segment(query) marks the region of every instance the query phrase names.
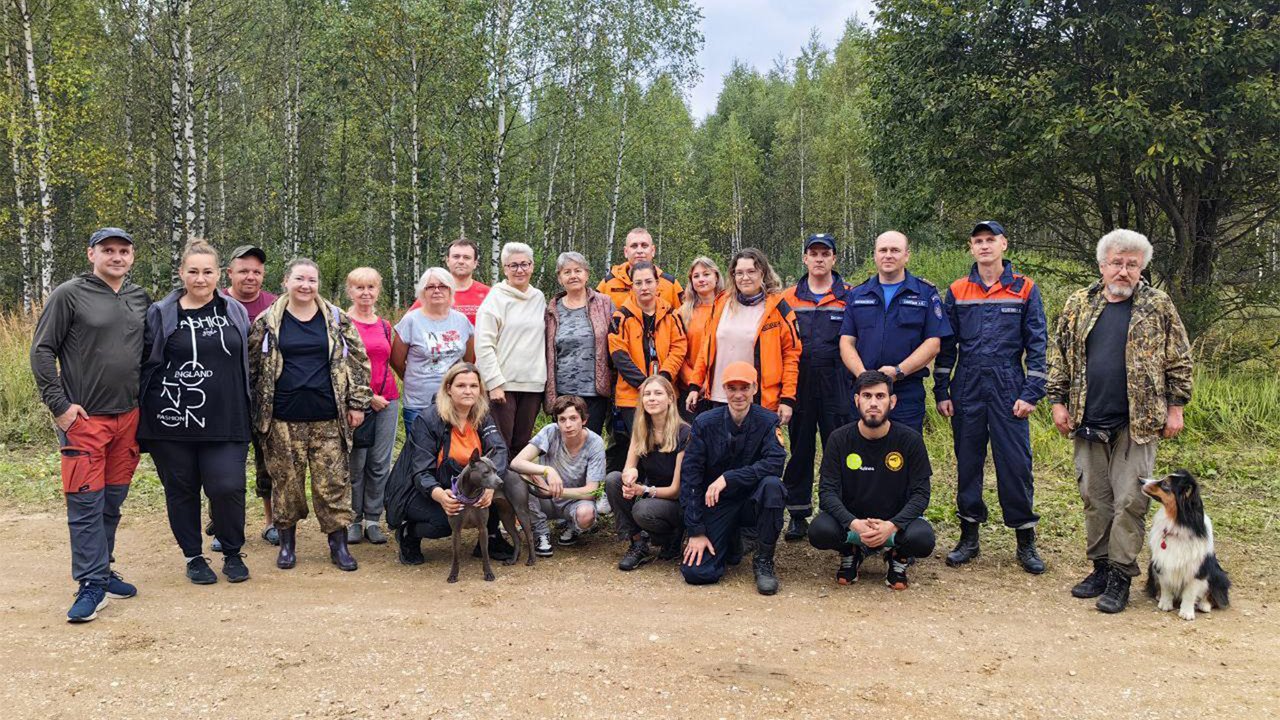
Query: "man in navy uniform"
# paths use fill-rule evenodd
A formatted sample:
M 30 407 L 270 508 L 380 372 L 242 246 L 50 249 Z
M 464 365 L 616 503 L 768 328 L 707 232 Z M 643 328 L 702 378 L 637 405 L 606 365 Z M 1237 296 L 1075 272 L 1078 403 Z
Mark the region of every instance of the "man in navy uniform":
M 979 554 L 979 525 L 989 517 L 983 498 L 983 477 L 989 439 L 996 471 L 998 495 L 1005 525 L 1016 530 L 1018 562 L 1029 573 L 1042 574 L 1046 568 L 1035 547 L 1035 527 L 1039 519 L 1033 508 L 1032 460 L 1028 417 L 1045 393 L 1047 333 L 1045 313 L 1038 288 L 1030 278 L 1015 271 L 1004 255 L 1008 245 L 1003 226 L 993 220 L 976 224 L 968 243 L 975 262 L 967 276 L 955 280 L 947 290 L 944 309 L 957 334 L 943 340 L 934 373 L 934 393 L 940 415 L 951 418 L 957 466 L 957 511 L 961 524 L 961 539 L 945 560 L 952 568 L 968 562 Z
M 835 238 L 829 234 L 813 234 L 805 242 L 803 260 L 807 272 L 797 285 L 786 290 L 783 297 L 795 313 L 802 344 L 795 411 L 789 423 L 791 457 L 782 478 L 787 491 L 787 508 L 791 518 L 784 537 L 788 542 L 805 539 L 812 506 L 816 438 L 819 434 L 824 444 L 834 431 L 850 422 L 851 378 L 840 359 L 840 336 L 847 296 L 851 288 L 834 269 L 836 254 Z
M 922 434 L 925 411 L 925 394 L 923 380 L 928 374 L 928 366 L 940 350 L 942 338 L 952 336 L 952 329 L 944 313 L 941 299 L 934 285 L 906 271 L 910 255 L 908 238 L 898 231 L 887 231 L 876 238 L 874 255 L 877 273 L 848 294 L 841 330 L 840 353 L 845 366 L 855 378 L 867 370 L 878 370 L 893 379 L 897 403 L 889 418 Z M 855 419 L 859 416 L 855 405 L 851 410 Z

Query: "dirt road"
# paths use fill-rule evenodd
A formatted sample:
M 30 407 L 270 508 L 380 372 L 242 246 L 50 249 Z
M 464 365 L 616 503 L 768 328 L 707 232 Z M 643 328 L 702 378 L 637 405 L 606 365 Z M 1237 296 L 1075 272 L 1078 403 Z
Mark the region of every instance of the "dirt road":
M 255 537 L 246 548 L 253 578 L 245 584 L 196 587 L 188 582 L 162 512 L 127 513 L 118 542 L 119 569 L 141 588 L 137 598 L 113 601 L 92 624 L 73 626 L 62 621 L 72 597 L 65 523 L 55 511 L 31 514 L 0 507 L 0 544 L 5 550 L 0 587 L 4 716 L 19 718 L 233 718 L 806 717 L 865 716 L 964 718 L 1268 717 L 1279 712 L 1280 634 L 1274 585 L 1259 576 L 1238 578 L 1232 609 L 1186 623 L 1142 597 L 1120 616 L 1104 616 L 1066 592 L 1085 569 L 1076 557 L 1049 555 L 1052 571 L 1038 579 L 1022 574 L 998 548 L 970 568 L 949 570 L 937 557 L 913 568 L 911 590 L 897 594 L 883 586 L 881 562 L 869 560 L 859 585 L 840 589 L 830 581 L 834 558 L 797 545 L 780 551 L 781 594 L 768 599 L 755 594 L 747 563 L 719 586 L 696 588 L 682 584 L 673 564 L 656 562 L 627 575 L 614 569 L 622 548 L 600 534 L 533 567 L 497 567 L 498 581 L 483 583 L 478 560 L 465 563 L 459 584 L 447 585 L 447 544 L 427 544 L 428 565 L 411 569 L 395 564 L 393 546 L 356 546 L 360 571 L 344 574 L 328 563 L 323 537 L 311 521 L 300 528 L 300 565 L 291 572 L 275 570 L 273 549 Z

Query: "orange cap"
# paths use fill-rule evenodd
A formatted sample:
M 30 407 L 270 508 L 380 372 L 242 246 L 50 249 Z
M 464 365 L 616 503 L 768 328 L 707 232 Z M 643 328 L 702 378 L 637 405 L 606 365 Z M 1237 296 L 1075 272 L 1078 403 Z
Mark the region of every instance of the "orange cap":
M 754 385 L 758 380 L 758 375 L 756 369 L 749 363 L 742 361 L 736 361 L 728 365 L 723 372 L 722 377 L 722 385 L 727 385 L 732 382 L 742 382 Z

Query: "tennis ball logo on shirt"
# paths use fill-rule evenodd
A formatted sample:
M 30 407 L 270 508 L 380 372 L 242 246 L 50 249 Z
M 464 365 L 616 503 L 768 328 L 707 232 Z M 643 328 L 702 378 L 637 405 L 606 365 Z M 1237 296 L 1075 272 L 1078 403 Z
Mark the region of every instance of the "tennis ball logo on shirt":
M 850 453 L 846 458 L 846 466 L 851 470 L 859 470 L 862 466 L 862 458 L 856 453 Z

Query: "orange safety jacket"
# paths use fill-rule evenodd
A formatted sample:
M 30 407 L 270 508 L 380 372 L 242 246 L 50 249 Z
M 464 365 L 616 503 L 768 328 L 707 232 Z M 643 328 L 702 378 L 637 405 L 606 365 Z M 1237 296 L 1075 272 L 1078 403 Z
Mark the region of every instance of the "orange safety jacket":
M 630 265 L 627 261 L 612 267 L 610 271 L 598 285 L 597 290 L 610 297 L 616 308 L 621 308 L 632 295 L 632 282 L 630 276 Z M 664 272 L 654 264 L 659 273 L 658 284 L 658 297 L 666 302 L 673 308 L 680 308 L 683 289 L 680 283 L 673 275 Z
M 646 332 L 643 314 L 633 298 L 629 298 L 613 315 L 609 337 L 610 356 L 618 375 L 615 388 L 614 403 L 617 407 L 637 407 L 639 398 L 638 387 L 650 375 L 661 373 L 674 383 L 688 351 L 685 328 L 678 311 L 661 298 L 657 299 L 651 328 Z
M 682 396 L 687 394 L 688 387 L 692 384 L 700 383 L 701 379 L 694 375 L 698 358 L 705 347 L 705 335 L 716 305 L 725 294 L 722 290 L 711 304 L 696 304 L 691 310 L 690 317 L 685 325 L 689 349 L 680 372 L 678 389 Z
M 772 293 L 763 300 L 766 306 L 754 343 L 754 365 L 759 376 L 759 385 L 755 401 L 770 411 L 776 411 L 780 404 L 795 405 L 799 367 L 802 345 L 796 326 L 795 312 L 785 300 L 782 293 Z M 690 384 L 690 389 L 709 396 L 709 391 L 703 391 L 710 386 L 715 366 L 717 329 L 729 298 L 728 292 L 718 300 L 709 323 L 705 331 L 704 348 L 699 355 L 693 376 L 698 382 Z

